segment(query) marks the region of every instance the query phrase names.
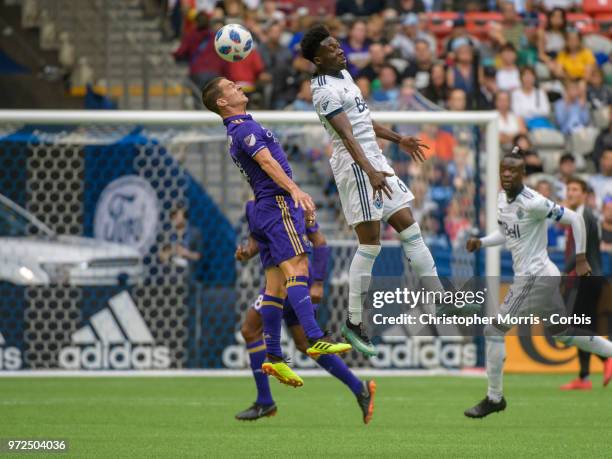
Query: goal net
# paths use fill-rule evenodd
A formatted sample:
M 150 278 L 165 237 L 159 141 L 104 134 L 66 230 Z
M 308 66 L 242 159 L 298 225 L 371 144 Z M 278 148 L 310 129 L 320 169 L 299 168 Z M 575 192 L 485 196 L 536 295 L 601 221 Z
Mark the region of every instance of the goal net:
M 228 156 L 225 131 L 216 115 L 191 112 L 0 111 L 0 370 L 52 368 L 96 370 L 187 368 L 248 368 L 248 359 L 239 331 L 242 318 L 263 285 L 263 275 L 257 258 L 242 266 L 234 261 L 235 246 L 245 240 L 244 204 L 250 197 L 249 189 Z M 480 260 L 462 249 L 467 234 L 495 226 L 494 212 L 499 151 L 496 118 L 491 112 L 421 112 L 377 112 L 373 117 L 399 131 L 426 139 L 431 147 L 429 161 L 420 166 L 392 145 L 381 144 L 397 173 L 415 193 L 414 211 L 442 276 L 499 275 L 499 253 L 492 248 Z M 293 168 L 296 181 L 316 199 L 319 223 L 333 250 L 324 298 L 318 313 L 319 322 L 337 336 L 347 311 L 348 269 L 357 242 L 345 224 L 328 164 L 329 142 L 313 112 L 261 112 L 252 114 L 281 140 Z M 351 365 L 381 368 L 424 368 L 473 366 L 477 364 L 475 345 L 469 338 L 383 337 L 379 341 L 379 356 L 368 361 L 354 353 L 346 358 Z M 375 275 L 404 277 L 409 284 L 413 276 L 392 233 L 383 227 L 383 250 L 375 267 Z M 313 367 L 314 363 L 299 353 L 284 333 L 284 349 L 296 366 Z

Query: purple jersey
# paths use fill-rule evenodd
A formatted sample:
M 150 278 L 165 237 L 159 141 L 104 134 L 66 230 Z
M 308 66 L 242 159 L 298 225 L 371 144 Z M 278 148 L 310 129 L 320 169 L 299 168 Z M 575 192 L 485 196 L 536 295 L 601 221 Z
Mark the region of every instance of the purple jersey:
M 247 179 L 255 195 L 256 200 L 277 195 L 288 195 L 288 193 L 276 184 L 265 172 L 253 158 L 262 148 L 268 148 L 273 158 L 277 161 L 288 176 L 292 178 L 292 172 L 282 147 L 270 130 L 264 128 L 253 119 L 250 115 L 242 114 L 229 117 L 223 120 L 227 130 L 230 152 L 232 159 L 241 172 Z

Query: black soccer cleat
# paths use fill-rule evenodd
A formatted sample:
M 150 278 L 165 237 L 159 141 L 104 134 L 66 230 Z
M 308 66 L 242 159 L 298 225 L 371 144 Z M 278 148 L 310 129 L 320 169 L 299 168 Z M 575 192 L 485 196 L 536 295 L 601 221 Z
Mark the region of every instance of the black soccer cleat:
M 506 400 L 502 397 L 499 402 L 494 402 L 487 397 L 471 408 L 467 409 L 464 413 L 465 416 L 472 418 L 482 418 L 487 416 L 490 414 L 503 411 L 507 405 Z
M 254 403 L 251 407 L 235 415 L 235 419 L 242 421 L 254 421 L 266 417 L 270 417 L 276 415 L 277 411 L 277 407 L 274 403 L 270 405 L 262 405 Z
M 377 355 L 376 347 L 372 344 L 364 329 L 363 323 L 356 325 L 352 324 L 347 318 L 346 323 L 342 325 L 341 330 L 342 335 L 351 343 L 354 349 L 369 357 Z
M 372 418 L 374 410 L 374 401 L 376 390 L 376 383 L 371 380 L 363 382 L 363 389 L 361 393 L 357 396 L 357 401 L 363 415 L 363 420 L 364 424 L 368 424 Z

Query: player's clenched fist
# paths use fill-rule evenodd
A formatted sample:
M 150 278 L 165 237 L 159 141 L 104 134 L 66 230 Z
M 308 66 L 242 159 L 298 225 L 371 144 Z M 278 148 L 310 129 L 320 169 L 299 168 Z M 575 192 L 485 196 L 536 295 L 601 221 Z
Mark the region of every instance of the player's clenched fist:
M 469 238 L 466 244 L 466 249 L 470 252 L 474 252 L 480 249 L 482 245 L 482 244 L 481 240 L 477 238 Z

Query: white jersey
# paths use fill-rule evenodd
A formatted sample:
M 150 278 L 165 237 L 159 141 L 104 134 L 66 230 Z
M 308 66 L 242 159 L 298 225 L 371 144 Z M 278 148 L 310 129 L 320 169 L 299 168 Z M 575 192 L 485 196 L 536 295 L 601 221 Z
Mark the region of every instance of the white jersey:
M 552 262 L 548 256 L 547 247 L 547 224 L 546 219 L 551 219 L 558 222 L 564 214 L 564 208 L 551 201 L 532 189 L 525 186 L 514 200 L 509 201 L 505 191 L 501 191 L 498 196 L 498 203 L 497 218 L 500 229 L 506 240 L 506 244 L 512 255 L 514 274 L 523 276 L 540 274 L 547 271 Z
M 373 127 L 369 109 L 360 90 L 347 70 L 342 70 L 339 77 L 327 75 L 315 76 L 311 81 L 311 88 L 314 108 L 327 131 L 332 138 L 333 154 L 329 162 L 335 177 L 350 168 L 354 161 L 341 139 L 327 119 L 340 112 L 344 111 L 348 117 L 352 126 L 354 136 L 361 146 L 367 158 L 379 158 L 379 161 L 370 161 L 376 165 L 385 165 L 384 170 L 393 172 L 378 145 Z

